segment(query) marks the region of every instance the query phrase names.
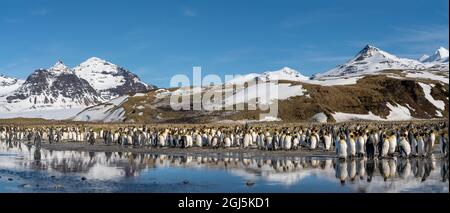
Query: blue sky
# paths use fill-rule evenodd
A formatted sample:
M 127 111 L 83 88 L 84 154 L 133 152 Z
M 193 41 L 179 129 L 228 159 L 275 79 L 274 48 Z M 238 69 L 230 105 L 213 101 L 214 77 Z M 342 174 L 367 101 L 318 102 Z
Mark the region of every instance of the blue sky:
M 87 58 L 94 56 L 100 57 L 122 66 L 138 74 L 144 81 L 161 86 L 168 86 L 172 75 L 181 73 L 190 74 L 193 66 L 201 66 L 204 74 L 214 73 L 218 75 L 258 72 L 273 70 L 288 66 L 297 70 L 306 75 L 322 72 L 343 63 L 358 52 L 366 44 L 371 44 L 399 56 L 408 57 L 418 57 L 424 53 L 431 54 L 440 46 L 448 48 L 449 22 L 449 0 L 379 0 L 375 1 L 337 0 L 293 1 L 241 0 L 175 0 L 155 1 L 133 0 L 126 1 L 94 0 L 61 1 L 53 0 L 1 0 L 0 5 L 0 74 L 24 78 L 37 68 L 50 67 L 59 58 L 72 68 Z

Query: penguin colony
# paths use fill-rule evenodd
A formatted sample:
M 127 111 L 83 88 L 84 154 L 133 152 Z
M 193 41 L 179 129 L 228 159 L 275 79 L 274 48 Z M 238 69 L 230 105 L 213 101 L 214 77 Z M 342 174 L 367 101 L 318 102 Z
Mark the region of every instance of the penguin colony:
M 227 155 L 177 155 L 136 153 L 128 152 L 107 152 L 103 154 L 96 154 L 92 152 L 65 151 L 63 154 L 46 150 L 38 150 L 22 142 L 8 144 L 6 143 L 0 143 L 0 150 L 26 151 L 35 152 L 34 159 L 39 161 L 39 168 L 50 168 L 67 171 L 61 164 L 50 165 L 64 160 L 64 166 L 70 168 L 74 168 L 85 171 L 97 164 L 103 164 L 107 162 L 110 165 L 120 164 L 122 159 L 127 159 L 133 166 L 123 168 L 126 176 L 138 176 L 143 169 L 157 165 L 176 167 L 195 167 L 201 164 L 207 168 L 240 169 L 249 170 L 253 172 L 260 171 L 262 175 L 270 175 L 276 173 L 286 173 L 290 174 L 308 169 L 322 169 L 328 171 L 334 171 L 335 178 L 342 184 L 348 183 L 352 183 L 364 180 L 371 182 L 374 177 L 381 176 L 385 181 L 392 180 L 405 180 L 410 178 L 414 178 L 421 181 L 426 181 L 434 171 L 439 169 L 442 183 L 448 181 L 449 174 L 448 159 L 441 161 L 440 165 L 437 164 L 438 159 L 434 156 L 427 158 L 379 158 L 369 159 L 365 157 L 342 160 L 334 158 L 298 157 L 279 157 L 253 158 L 241 154 Z M 37 165 L 32 161 L 25 161 L 22 165 L 32 167 Z M 247 186 L 251 187 L 251 181 Z M 287 181 L 292 181 L 290 177 Z M 66 158 L 63 156 L 71 156 Z
M 413 157 L 429 157 L 439 146 L 439 150 L 445 157 L 449 154 L 447 122 L 435 122 L 427 123 L 349 123 L 316 125 L 312 124 L 284 127 L 280 126 L 276 127 L 252 126 L 247 125 L 210 127 L 169 127 L 165 128 L 144 126 L 127 126 L 114 129 L 110 128 L 91 128 L 83 126 L 59 127 L 55 126 L 47 127 L 30 128 L 11 126 L 0 127 L 0 140 L 13 141 L 29 141 L 27 142 L 41 145 L 41 141 L 48 141 L 49 143 L 82 142 L 93 145 L 100 140 L 105 144 L 110 145 L 132 146 L 137 149 L 142 147 L 151 148 L 189 148 L 193 147 L 214 148 L 232 148 L 270 150 L 321 150 L 335 153 L 338 158 L 366 157 L 370 158 L 379 157 L 383 158 L 400 156 L 404 158 Z

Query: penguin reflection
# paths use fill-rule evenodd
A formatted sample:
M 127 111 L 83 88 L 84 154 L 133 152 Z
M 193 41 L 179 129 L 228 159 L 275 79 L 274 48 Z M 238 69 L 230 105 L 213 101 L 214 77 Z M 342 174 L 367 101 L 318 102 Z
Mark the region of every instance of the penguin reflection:
M 106 158 L 106 162 L 109 162 L 112 156 L 112 152 L 106 152 L 104 153 Z
M 413 171 L 414 175 L 417 179 L 421 179 L 422 182 L 425 181 L 430 174 L 432 170 L 432 160 L 430 159 L 415 159 L 415 163 L 413 158 Z
M 358 177 L 359 175 L 360 180 L 364 180 L 364 179 L 366 175 L 366 168 L 365 170 L 366 158 L 364 157 L 357 159 L 357 163 L 356 165 L 357 171 Z
M 391 159 L 389 159 L 390 178 L 392 178 L 396 177 L 397 167 L 397 160 L 395 157 Z
M 348 174 L 351 182 L 353 183 L 356 177 L 356 161 L 355 159 L 351 159 L 348 166 Z
M 417 178 L 421 178 L 423 177 L 425 172 L 424 171 L 424 164 L 425 164 L 423 160 L 424 159 L 415 159 L 414 167 L 413 172 L 414 172 L 414 176 Z
M 89 152 L 88 155 L 89 153 L 90 163 L 94 162 L 95 158 L 95 152 Z
M 347 177 L 348 175 L 347 167 L 347 163 L 345 159 L 339 159 L 339 160 L 336 165 L 336 178 L 339 179 L 341 184 L 344 185 Z
M 401 158 L 398 162 L 398 172 L 399 176 L 403 179 L 407 179 L 410 176 L 411 172 L 411 164 L 409 160 Z
M 426 179 L 430 176 L 431 172 L 433 169 L 433 163 L 432 159 L 426 158 L 428 159 L 424 159 L 421 161 L 424 161 L 424 175 L 422 177 L 422 182 L 426 181 Z
M 371 182 L 371 180 L 372 180 L 375 169 L 375 163 L 376 159 L 369 159 L 366 164 L 367 181 L 367 182 Z
M 447 159 L 445 160 L 441 163 L 441 172 L 442 182 L 446 182 L 449 178 L 449 160 Z
M 385 158 L 384 158 L 380 160 L 380 164 L 379 169 L 380 167 L 380 172 L 384 179 L 384 181 L 388 181 L 387 180 L 390 176 L 390 171 L 389 160 Z
M 34 152 L 34 160 L 38 163 L 40 162 L 41 158 L 41 150 L 40 148 L 36 148 Z

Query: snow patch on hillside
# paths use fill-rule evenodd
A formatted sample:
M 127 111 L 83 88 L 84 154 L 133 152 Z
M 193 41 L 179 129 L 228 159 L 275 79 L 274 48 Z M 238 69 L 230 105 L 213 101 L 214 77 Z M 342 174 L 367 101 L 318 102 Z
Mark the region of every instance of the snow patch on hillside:
M 0 75 L 0 97 L 9 95 L 10 94 L 22 86 L 22 84 L 26 81 L 19 79 L 13 78 L 2 75 Z
M 358 80 L 364 77 L 365 76 L 355 76 L 353 77 L 339 77 L 335 78 L 331 77 L 327 78 L 323 78 L 315 80 L 310 80 L 303 82 L 305 83 L 314 84 L 323 86 L 327 86 L 346 85 L 351 85 L 356 84 Z
M 359 120 L 363 120 L 384 121 L 398 121 L 414 119 L 411 115 L 409 109 L 406 107 L 400 105 L 394 106 L 392 104 L 388 103 L 386 104 L 390 111 L 389 115 L 385 118 L 383 118 L 370 112 L 370 110 L 368 114 L 358 114 L 350 113 L 336 112 L 332 114 L 333 118 L 338 122 L 352 121 Z
M 108 102 L 91 107 L 90 107 L 79 113 L 72 119 L 75 121 L 100 121 L 111 122 L 118 121 L 122 119 L 123 119 L 124 112 L 123 108 L 116 108 L 119 106 L 123 103 L 128 100 L 128 96 L 123 96 L 116 98 Z
M 375 115 L 371 112 L 370 112 L 367 114 L 359 114 L 349 113 L 337 112 L 332 114 L 333 117 L 336 121 L 337 122 L 354 121 L 359 120 L 385 120 L 379 116 Z
M 235 77 L 235 78 L 225 83 L 228 84 L 226 85 L 233 84 L 239 85 L 254 81 L 256 79 L 260 80 L 264 82 L 269 81 L 297 81 L 301 82 L 309 80 L 309 77 L 307 77 L 303 75 L 299 72 L 295 70 L 288 67 L 285 67 L 279 70 L 265 72 L 261 74 L 253 73 L 242 76 Z
M 406 77 L 415 78 L 421 78 L 435 80 L 443 82 L 441 83 L 449 84 L 449 80 L 448 76 L 438 75 L 431 72 L 408 72 L 406 75 Z
M 275 100 L 285 100 L 291 97 L 300 96 L 304 95 L 307 90 L 303 89 L 302 85 L 297 85 L 293 86 L 290 84 L 277 84 L 270 82 L 272 83 L 262 83 L 245 88 L 226 98 L 225 99 L 225 106 L 229 106 L 234 104 L 247 103 L 252 100 L 258 99 L 259 104 L 267 105 L 271 104 Z M 277 87 L 277 92 L 274 92 L 273 88 Z
M 422 88 L 424 92 L 425 96 L 425 98 L 437 108 L 441 110 L 445 110 L 445 103 L 443 101 L 439 100 L 435 100 L 432 96 L 431 94 L 432 86 L 419 82 L 419 84 Z
M 0 119 L 17 118 L 39 118 L 57 120 L 63 120 L 72 118 L 75 115 L 79 113 L 85 109 L 83 108 L 67 108 L 63 109 L 58 109 L 36 110 L 30 111 L 12 112 L 10 113 L 3 111 L 0 114 Z
M 327 121 L 327 117 L 325 113 L 321 112 L 322 113 L 318 113 L 313 116 L 312 115 L 311 121 L 313 122 L 322 123 L 326 123 Z
M 265 118 L 258 120 L 261 121 L 268 122 L 281 121 L 281 119 L 276 117 L 271 116 L 268 116 L 264 117 Z
M 390 103 L 387 103 L 387 107 L 391 110 L 389 115 L 387 116 L 387 120 L 394 121 L 408 120 L 413 119 L 408 108 L 400 105 L 394 106 Z

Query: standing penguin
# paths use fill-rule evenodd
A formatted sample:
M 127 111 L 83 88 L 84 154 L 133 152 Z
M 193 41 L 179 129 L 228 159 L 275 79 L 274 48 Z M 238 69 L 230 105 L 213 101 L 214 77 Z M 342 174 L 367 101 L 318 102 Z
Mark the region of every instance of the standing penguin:
M 337 150 L 338 158 L 343 159 L 347 158 L 347 144 L 345 140 L 345 138 L 342 134 L 340 137 L 340 139 L 338 143 L 339 144 L 337 148 Z
M 389 141 L 389 154 L 390 156 L 394 156 L 397 146 L 397 136 L 395 134 L 391 134 L 388 139 Z
M 161 132 L 160 133 L 158 136 L 157 146 L 160 147 L 165 147 L 166 145 L 166 139 L 165 135 Z
M 331 149 L 332 142 L 332 138 L 331 133 L 326 132 L 323 137 L 324 137 L 324 148 L 327 152 L 328 151 Z
M 228 133 L 225 134 L 224 143 L 224 147 L 227 148 L 231 147 L 231 138 L 230 138 Z
M 289 132 L 288 132 L 284 139 L 283 145 L 284 143 L 284 149 L 286 150 L 290 150 L 292 145 L 292 137 Z
M 251 135 L 252 139 L 250 145 L 251 146 L 252 146 L 257 143 L 257 137 L 258 135 L 255 131 L 251 130 Z
M 365 148 L 367 156 L 370 159 L 374 158 L 375 154 L 375 149 L 376 145 L 375 144 L 375 134 L 373 130 L 372 130 L 369 135 L 368 134 L 367 140 L 365 144 Z
M 429 131 L 427 139 L 425 141 L 425 148 L 426 154 L 427 156 L 431 156 L 434 149 L 434 145 L 436 138 L 436 136 L 434 130 L 430 132 Z
M 316 133 L 315 135 L 313 131 L 310 137 L 310 144 L 309 148 L 312 150 L 315 150 L 317 146 L 318 139 Z
M 216 135 L 212 138 L 211 143 L 211 147 L 216 148 L 218 147 L 219 143 L 219 137 L 220 136 Z
M 249 133 L 246 133 L 244 137 L 243 146 L 243 148 L 247 148 L 249 147 L 251 143 L 252 137 Z
M 40 149 L 41 148 L 41 144 L 42 138 L 40 131 L 38 131 L 35 133 L 34 140 L 34 144 L 36 148 L 36 149 Z
M 347 148 L 348 150 L 348 156 L 351 157 L 355 157 L 356 155 L 356 145 L 354 137 L 354 135 L 352 132 L 349 136 Z
M 387 135 L 383 135 L 383 138 L 381 146 L 380 156 L 383 157 L 383 158 L 388 156 L 389 152 L 390 145 L 389 142 Z
M 207 146 L 209 143 L 209 137 L 207 133 L 205 132 L 203 132 L 202 135 L 202 146 Z
M 272 146 L 273 150 L 277 150 L 280 146 L 279 143 L 280 145 L 279 135 L 277 131 L 275 130 L 272 140 Z
M 242 143 L 242 138 L 240 133 L 239 132 L 235 132 L 233 135 L 232 142 L 232 146 L 236 147 L 240 147 Z
M 267 150 L 273 150 L 273 137 L 269 134 L 265 137 L 266 149 Z
M 52 127 L 49 132 L 48 140 L 51 145 L 54 141 L 55 139 L 54 129 Z
M 410 132 L 408 135 L 410 144 L 411 146 L 411 155 L 413 156 L 417 156 L 418 154 L 418 150 L 417 139 L 416 139 L 418 135 L 417 133 Z
M 257 145 L 258 149 L 262 149 L 261 150 L 265 148 L 264 139 L 265 137 L 263 133 L 261 131 L 258 135 L 257 133 Z
M 425 146 L 424 137 L 423 139 L 424 134 L 423 133 L 419 133 L 421 134 L 417 137 L 417 144 L 418 156 L 423 157 L 426 155 Z
M 198 133 L 195 133 L 194 137 L 195 139 L 195 145 L 198 147 L 202 147 L 203 145 L 203 139 L 200 133 L 196 132 Z
M 294 149 L 298 149 L 300 143 L 299 136 L 298 134 L 294 134 L 294 138 L 292 140 L 292 148 Z
M 365 154 L 365 140 L 362 132 L 360 132 L 357 137 L 356 145 L 357 149 L 357 152 L 358 156 L 364 156 Z
M 399 147 L 400 155 L 405 158 L 408 158 L 411 153 L 411 147 L 407 140 L 406 139 L 406 135 L 404 134 L 403 133 L 400 137 Z
M 138 132 L 136 130 L 133 134 L 132 139 L 132 144 L 134 148 L 136 148 L 140 146 L 139 141 L 140 143 L 140 136 Z M 106 142 L 107 140 L 106 144 L 109 144 L 110 133 L 109 130 L 106 137 Z
M 91 131 L 88 138 L 89 143 L 91 146 L 95 144 L 95 135 L 94 137 L 93 131 Z
M 186 142 L 186 147 L 189 148 L 193 146 L 193 140 L 192 135 L 189 131 L 185 136 Z

